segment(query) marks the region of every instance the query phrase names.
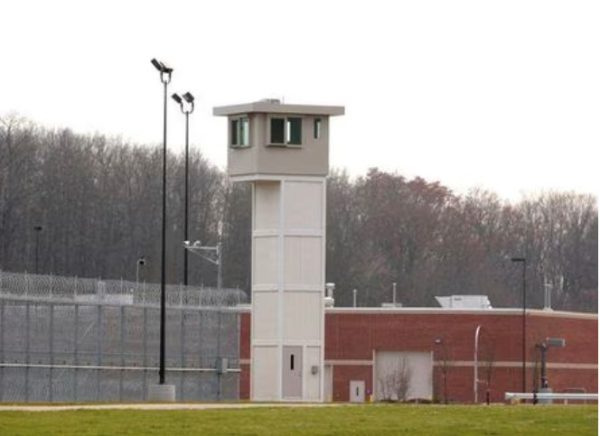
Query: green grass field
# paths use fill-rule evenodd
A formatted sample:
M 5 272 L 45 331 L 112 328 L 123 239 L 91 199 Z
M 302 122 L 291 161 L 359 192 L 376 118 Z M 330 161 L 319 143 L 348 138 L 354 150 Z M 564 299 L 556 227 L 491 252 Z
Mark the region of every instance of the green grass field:
M 172 435 L 199 434 L 258 435 L 302 434 L 307 435 L 371 435 L 392 434 L 427 435 L 597 435 L 597 406 L 484 406 L 392 405 L 378 405 L 307 408 L 259 408 L 187 411 L 149 411 L 131 410 L 48 412 L 0 412 L 0 436 L 12 435 Z

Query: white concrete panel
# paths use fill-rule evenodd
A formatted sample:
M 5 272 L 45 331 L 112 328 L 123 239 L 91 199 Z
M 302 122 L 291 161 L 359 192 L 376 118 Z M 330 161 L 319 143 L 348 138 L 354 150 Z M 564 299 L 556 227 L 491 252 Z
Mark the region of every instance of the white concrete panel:
M 296 286 L 300 288 L 324 286 L 322 274 L 323 269 L 322 260 L 323 250 L 322 248 L 323 238 L 319 237 L 299 236 L 289 236 L 285 238 L 284 246 L 285 244 L 284 285 L 288 288 Z
M 285 211 L 284 220 L 286 229 L 319 229 L 323 228 L 322 216 L 324 183 L 320 182 L 293 182 L 287 181 L 285 185 Z
M 278 239 L 275 235 L 271 237 L 255 237 L 253 240 L 253 270 L 252 279 L 253 285 L 272 285 L 276 290 L 278 281 Z
M 321 332 L 323 316 L 323 307 L 322 294 L 318 292 L 301 292 L 285 291 L 284 296 L 283 323 L 283 334 L 284 340 L 321 340 Z
M 305 384 L 304 399 L 311 401 L 320 401 L 320 384 L 322 367 L 320 364 L 320 347 L 308 346 L 305 353 L 305 359 L 304 380 Z M 316 373 L 312 372 L 314 367 L 318 368 Z
M 256 292 L 253 294 L 252 309 L 252 328 L 253 338 L 260 340 L 277 340 L 277 330 L 272 326 L 276 326 L 278 322 L 278 302 L 279 298 L 277 292 Z
M 254 230 L 274 230 L 279 227 L 280 201 L 280 182 L 255 182 L 254 211 Z
M 252 352 L 252 399 L 255 401 L 274 401 L 279 400 L 278 387 L 278 380 L 280 373 L 278 366 L 279 359 L 277 347 L 254 346 Z
M 397 389 L 401 384 L 405 384 L 406 388 L 406 399 L 427 399 L 431 400 L 433 397 L 432 380 L 433 370 L 433 358 L 431 352 L 391 351 L 377 351 L 375 357 L 375 398 L 378 400 L 386 399 L 386 397 L 397 400 Z
M 324 402 L 333 402 L 333 369 L 332 365 L 324 365 Z

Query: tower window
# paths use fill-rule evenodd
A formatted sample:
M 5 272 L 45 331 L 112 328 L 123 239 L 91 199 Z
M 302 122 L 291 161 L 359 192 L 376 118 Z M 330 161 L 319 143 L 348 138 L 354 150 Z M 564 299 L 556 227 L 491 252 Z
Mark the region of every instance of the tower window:
M 315 118 L 314 121 L 314 127 L 313 131 L 314 135 L 314 139 L 319 139 L 321 136 L 321 122 L 322 122 L 321 118 Z
M 302 118 L 298 117 L 270 117 L 270 145 L 302 145 Z
M 301 145 L 301 141 L 302 119 L 300 118 L 287 118 L 287 132 L 286 143 L 294 145 Z
M 284 144 L 285 132 L 285 118 L 271 118 L 270 132 L 271 136 L 271 144 Z
M 231 119 L 230 125 L 231 131 L 231 147 L 244 147 L 249 146 L 249 120 L 247 116 Z

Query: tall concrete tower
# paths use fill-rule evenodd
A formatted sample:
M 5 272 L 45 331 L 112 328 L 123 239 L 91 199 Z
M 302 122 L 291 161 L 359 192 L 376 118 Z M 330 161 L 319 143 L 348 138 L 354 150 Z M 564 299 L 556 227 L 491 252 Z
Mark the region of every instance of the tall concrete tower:
M 282 104 L 276 100 L 266 100 L 252 103 L 214 108 L 214 115 L 228 116 L 228 174 L 233 182 L 252 182 L 252 314 L 251 337 L 251 399 L 257 401 L 323 401 L 325 256 L 326 178 L 328 173 L 329 117 L 344 114 L 344 107 Z

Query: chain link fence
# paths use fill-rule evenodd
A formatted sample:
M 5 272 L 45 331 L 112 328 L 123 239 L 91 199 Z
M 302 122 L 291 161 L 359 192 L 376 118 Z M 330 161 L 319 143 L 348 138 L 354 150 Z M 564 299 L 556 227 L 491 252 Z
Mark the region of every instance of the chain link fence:
M 0 272 L 0 402 L 142 401 L 146 399 L 149 385 L 158 382 L 160 311 L 160 285 L 120 281 L 110 281 Z M 177 400 L 186 401 L 238 399 L 239 379 L 239 317 L 235 305 L 246 302 L 247 295 L 239 289 L 221 289 L 175 286 L 167 286 L 166 291 L 166 382 L 176 385 Z

